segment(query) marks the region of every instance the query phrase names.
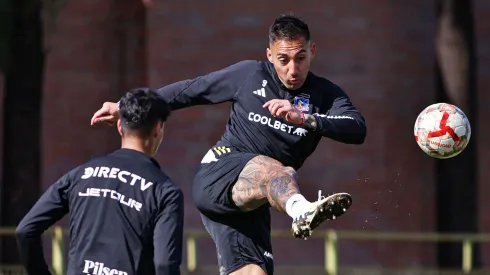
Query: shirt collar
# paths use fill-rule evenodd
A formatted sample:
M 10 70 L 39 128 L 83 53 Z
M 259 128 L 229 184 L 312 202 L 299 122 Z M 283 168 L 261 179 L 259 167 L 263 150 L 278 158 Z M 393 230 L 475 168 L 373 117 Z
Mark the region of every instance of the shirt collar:
M 137 160 L 145 161 L 150 163 L 161 169 L 161 168 L 158 162 L 152 157 L 142 152 L 136 150 L 125 148 L 121 148 L 112 153 L 114 154 L 113 155 L 119 156 L 126 157 Z

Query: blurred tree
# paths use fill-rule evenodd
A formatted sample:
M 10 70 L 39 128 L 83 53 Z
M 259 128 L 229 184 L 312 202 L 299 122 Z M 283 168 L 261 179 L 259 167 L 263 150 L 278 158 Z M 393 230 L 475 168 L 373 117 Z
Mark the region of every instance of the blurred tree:
M 0 226 L 15 226 L 38 198 L 40 187 L 39 181 L 40 177 L 41 109 L 42 82 L 44 59 L 42 44 L 43 38 L 43 31 L 41 19 L 41 0 L 2 0 L 0 6 L 0 67 L 4 76 L 4 95 L 3 116 L 4 120 L 3 169 L 3 175 L 1 187 Z M 2 242 L 1 259 L 3 263 L 10 263 L 17 260 L 15 238 L 4 238 Z
M 0 180 L 0 226 L 16 226 L 20 220 L 34 204 L 42 191 L 40 181 L 41 175 L 40 166 L 41 162 L 42 106 L 43 75 L 46 52 L 43 44 L 45 33 L 50 34 L 56 31 L 58 15 L 69 0 L 0 0 L 0 71 L 4 76 L 4 96 L 3 113 L 4 124 L 3 135 L 3 174 Z M 17 250 L 14 238 L 0 238 L 0 263 L 18 263 L 17 253 L 12 253 Z M 150 7 L 150 0 L 141 0 L 146 7 Z
M 436 47 L 438 88 L 438 101 L 451 103 L 461 108 L 472 122 L 476 122 L 476 72 L 472 5 L 472 1 L 466 0 L 437 0 L 437 22 Z M 476 142 L 471 142 L 462 154 L 452 159 L 442 160 L 437 161 L 438 181 L 438 230 L 444 232 L 478 232 L 477 186 L 476 177 L 477 172 L 476 155 Z M 440 267 L 457 268 L 461 267 L 462 252 L 461 244 L 445 244 L 440 244 L 438 258 Z M 479 266 L 478 249 L 475 250 L 475 266 Z M 477 125 L 471 123 L 473 136 Z

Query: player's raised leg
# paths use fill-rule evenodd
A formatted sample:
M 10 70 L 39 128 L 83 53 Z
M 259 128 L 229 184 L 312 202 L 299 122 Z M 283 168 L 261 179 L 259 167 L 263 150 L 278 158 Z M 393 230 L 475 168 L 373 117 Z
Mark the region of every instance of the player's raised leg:
M 321 196 L 320 190 L 318 200 L 314 202 L 307 201 L 301 193 L 298 184 L 296 171 L 290 167 L 286 167 L 276 160 L 265 156 L 256 156 L 248 162 L 240 174 L 237 181 L 232 188 L 232 198 L 237 207 L 246 212 L 253 210 L 267 202 L 275 209 L 282 213 L 286 213 L 293 218 L 292 231 L 293 235 L 298 238 L 307 238 L 318 225 L 324 221 L 334 219 L 344 213 L 350 206 L 352 202 L 351 196 L 346 193 L 339 193 L 326 197 Z

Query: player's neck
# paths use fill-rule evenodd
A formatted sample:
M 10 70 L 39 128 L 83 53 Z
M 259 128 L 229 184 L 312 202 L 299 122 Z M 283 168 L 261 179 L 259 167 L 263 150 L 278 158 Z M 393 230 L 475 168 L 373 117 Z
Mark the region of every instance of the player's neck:
M 149 156 L 153 156 L 154 146 L 150 141 L 146 140 L 137 139 L 131 138 L 125 138 L 122 140 L 121 147 L 123 149 L 129 149 L 141 152 Z

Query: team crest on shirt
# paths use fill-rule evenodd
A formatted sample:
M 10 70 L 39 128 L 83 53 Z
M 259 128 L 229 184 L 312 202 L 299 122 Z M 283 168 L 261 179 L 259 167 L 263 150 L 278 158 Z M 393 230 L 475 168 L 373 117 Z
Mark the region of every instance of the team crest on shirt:
M 309 99 L 300 96 L 296 96 L 294 99 L 294 106 L 301 112 L 308 112 L 309 110 Z

